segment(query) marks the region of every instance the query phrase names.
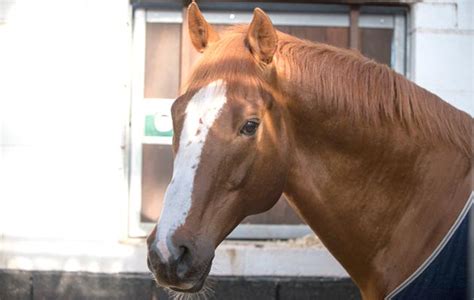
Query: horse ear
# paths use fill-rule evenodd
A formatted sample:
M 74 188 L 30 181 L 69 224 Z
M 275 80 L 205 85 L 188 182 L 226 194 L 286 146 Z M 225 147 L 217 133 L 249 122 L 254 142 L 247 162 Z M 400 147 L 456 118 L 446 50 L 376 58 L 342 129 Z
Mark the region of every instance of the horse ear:
M 264 11 L 257 7 L 254 11 L 253 18 L 248 30 L 247 37 L 248 45 L 250 50 L 255 57 L 260 61 L 264 63 L 269 64 L 272 60 L 277 47 L 277 42 L 278 40 L 276 32 L 270 19 L 265 13 Z
M 199 9 L 198 5 L 193 1 L 188 7 L 187 16 L 188 24 L 188 28 L 190 36 L 191 42 L 198 52 L 203 52 L 206 47 L 211 43 L 219 40 L 219 36 L 217 32 L 207 22 Z

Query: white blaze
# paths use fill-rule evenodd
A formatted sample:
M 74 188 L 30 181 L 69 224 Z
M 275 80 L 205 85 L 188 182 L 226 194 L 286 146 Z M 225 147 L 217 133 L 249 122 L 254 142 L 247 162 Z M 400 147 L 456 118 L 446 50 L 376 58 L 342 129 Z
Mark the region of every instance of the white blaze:
M 164 198 L 164 202 L 156 234 L 157 245 L 158 249 L 164 260 L 168 260 L 171 254 L 168 245 L 175 230 L 184 223 L 191 207 L 191 203 L 195 176 L 198 168 L 203 147 L 207 137 L 208 132 L 220 114 L 223 107 L 227 100 L 226 95 L 226 89 L 222 80 L 218 80 L 213 82 L 199 90 L 188 103 L 185 113 L 185 118 L 179 142 L 179 149 L 174 161 L 174 168 L 171 182 L 167 188 Z

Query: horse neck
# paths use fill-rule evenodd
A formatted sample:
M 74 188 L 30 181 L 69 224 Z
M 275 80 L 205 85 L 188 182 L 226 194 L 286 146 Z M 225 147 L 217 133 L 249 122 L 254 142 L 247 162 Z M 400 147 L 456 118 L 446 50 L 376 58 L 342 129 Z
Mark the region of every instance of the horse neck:
M 311 82 L 302 83 L 297 74 L 304 66 L 289 70 L 284 57 L 277 57 L 277 79 L 282 96 L 282 105 L 287 112 L 286 117 L 293 150 L 291 168 L 285 192 L 289 200 L 308 224 L 318 235 L 331 252 L 343 265 L 360 288 L 365 297 L 373 296 L 378 298 L 385 295 L 411 274 L 432 251 L 446 233 L 465 203 L 471 189 L 470 176 L 472 172 L 470 159 L 463 153 L 447 144 L 437 144 L 414 132 L 407 132 L 403 125 L 395 122 L 379 124 L 374 126 L 362 119 L 349 118 L 345 112 L 330 107 L 317 91 L 311 90 Z M 337 83 L 350 86 L 346 81 Z

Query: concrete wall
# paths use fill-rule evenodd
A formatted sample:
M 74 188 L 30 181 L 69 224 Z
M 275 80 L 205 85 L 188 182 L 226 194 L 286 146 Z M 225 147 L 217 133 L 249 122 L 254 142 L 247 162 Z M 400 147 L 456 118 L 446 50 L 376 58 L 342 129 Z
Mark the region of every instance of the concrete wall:
M 29 300 L 52 299 L 87 299 L 122 300 L 137 299 L 146 300 L 156 299 L 165 300 L 182 298 L 169 296 L 163 289 L 156 287 L 151 277 L 143 274 L 120 274 L 116 275 L 83 273 L 9 271 L 8 271 L 0 271 L 0 299 L 16 299 Z M 339 299 L 350 300 L 360 299 L 359 289 L 347 278 L 329 278 L 311 277 L 307 278 L 289 277 L 213 277 L 212 292 L 205 297 L 196 297 L 197 299 L 254 300 L 278 300 L 289 299 L 308 300 L 312 299 L 327 300 Z

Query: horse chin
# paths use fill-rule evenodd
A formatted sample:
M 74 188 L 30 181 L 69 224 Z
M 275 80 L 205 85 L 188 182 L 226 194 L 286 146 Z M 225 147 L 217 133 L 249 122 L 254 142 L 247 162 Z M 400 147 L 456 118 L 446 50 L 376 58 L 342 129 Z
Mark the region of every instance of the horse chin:
M 212 260 L 211 260 L 201 274 L 198 280 L 193 283 L 195 284 L 189 284 L 192 286 L 189 288 L 183 288 L 171 286 L 168 287 L 170 290 L 176 293 L 183 294 L 198 294 L 203 291 L 207 294 L 207 289 L 205 286 L 207 279 L 209 273 L 212 265 Z
M 214 290 L 212 284 L 209 280 L 203 280 L 200 285 L 196 285 L 192 288 L 187 290 L 183 290 L 174 288 L 166 288 L 169 298 L 175 300 L 179 299 L 182 300 L 209 299 L 213 298 Z
M 204 285 L 205 281 L 206 280 L 201 280 L 201 281 L 195 284 L 195 285 L 188 289 L 183 289 L 175 287 L 170 287 L 171 290 L 175 292 L 189 294 L 196 293 L 200 292 Z

